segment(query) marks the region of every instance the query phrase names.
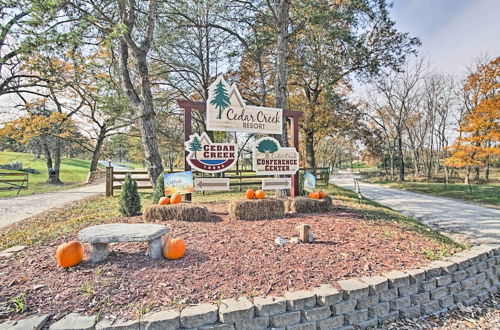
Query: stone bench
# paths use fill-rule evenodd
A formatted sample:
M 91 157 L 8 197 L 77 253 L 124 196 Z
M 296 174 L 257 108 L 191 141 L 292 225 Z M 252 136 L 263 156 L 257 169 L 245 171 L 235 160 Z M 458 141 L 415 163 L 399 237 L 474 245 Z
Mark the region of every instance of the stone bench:
M 79 232 L 79 241 L 91 244 L 91 262 L 95 263 L 104 260 L 108 256 L 109 252 L 108 244 L 114 242 L 148 242 L 148 255 L 155 259 L 161 259 L 163 255 L 163 242 L 162 235 L 168 233 L 168 229 L 166 226 L 154 224 L 137 224 L 116 223 L 112 224 L 105 224 L 88 227 Z

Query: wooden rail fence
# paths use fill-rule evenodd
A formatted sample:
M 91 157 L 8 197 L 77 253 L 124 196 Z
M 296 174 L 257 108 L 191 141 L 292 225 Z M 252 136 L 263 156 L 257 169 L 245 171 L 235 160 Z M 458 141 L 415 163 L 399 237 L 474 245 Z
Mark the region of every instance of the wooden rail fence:
M 115 190 L 120 190 L 125 179 L 126 174 L 130 174 L 134 180 L 138 182 L 138 189 L 142 190 L 153 189 L 146 169 L 137 169 L 125 171 L 121 170 L 117 171 L 112 167 L 106 167 L 106 196 L 113 196 Z M 231 170 L 219 174 L 221 177 L 230 179 L 230 187 L 238 186 L 240 191 L 242 191 L 242 186 L 251 185 L 256 185 L 261 184 L 261 180 L 247 181 L 243 180 L 269 178 L 269 175 L 255 175 L 241 174 L 247 172 L 252 172 L 249 170 Z M 329 174 L 329 167 L 319 167 L 315 169 L 319 181 L 323 180 L 328 184 Z M 216 177 L 210 174 L 196 172 L 192 172 L 195 178 L 205 178 Z M 299 171 L 314 171 L 314 168 L 300 168 Z M 171 172 L 166 171 L 164 174 L 180 172 L 180 170 Z
M 2 184 L 0 187 L 0 191 L 11 190 L 18 190 L 16 196 L 19 195 L 20 190 L 28 189 L 28 173 L 5 172 L 0 172 L 0 184 Z M 23 178 L 17 178 L 21 176 Z

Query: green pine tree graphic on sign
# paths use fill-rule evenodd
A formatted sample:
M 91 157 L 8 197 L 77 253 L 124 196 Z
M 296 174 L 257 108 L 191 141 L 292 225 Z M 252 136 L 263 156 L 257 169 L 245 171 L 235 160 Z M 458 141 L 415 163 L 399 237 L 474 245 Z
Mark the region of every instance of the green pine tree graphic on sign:
M 257 150 L 262 153 L 266 153 L 265 158 L 269 158 L 269 154 L 272 153 L 276 152 L 278 149 L 278 145 L 272 140 L 265 139 L 258 143 Z
M 201 151 L 202 150 L 202 146 L 197 136 L 194 136 L 193 140 L 190 144 L 190 151 L 193 151 L 194 153 L 194 159 L 198 158 L 197 157 L 197 151 Z
M 217 117 L 217 119 L 221 119 L 222 115 L 222 111 L 230 105 L 230 101 L 226 91 L 225 87 L 222 82 L 223 81 L 219 81 L 214 92 L 215 92 L 215 95 L 213 99 L 210 103 L 216 107 L 219 111 Z

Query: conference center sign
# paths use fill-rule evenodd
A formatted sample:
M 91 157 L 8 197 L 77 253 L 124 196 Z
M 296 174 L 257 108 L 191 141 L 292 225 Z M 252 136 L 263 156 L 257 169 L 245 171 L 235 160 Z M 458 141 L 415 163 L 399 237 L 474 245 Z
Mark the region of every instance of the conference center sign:
M 212 131 L 230 131 L 266 134 L 282 134 L 283 120 L 283 113 L 282 109 L 271 108 L 252 106 L 246 105 L 242 97 L 235 84 L 230 87 L 221 75 L 209 86 L 209 95 L 206 104 L 206 120 L 207 130 Z
M 281 147 L 279 142 L 275 139 L 270 137 L 263 137 L 255 141 L 253 148 L 253 170 L 259 175 L 276 175 L 295 174 L 299 169 L 299 155 L 296 149 L 292 147 Z

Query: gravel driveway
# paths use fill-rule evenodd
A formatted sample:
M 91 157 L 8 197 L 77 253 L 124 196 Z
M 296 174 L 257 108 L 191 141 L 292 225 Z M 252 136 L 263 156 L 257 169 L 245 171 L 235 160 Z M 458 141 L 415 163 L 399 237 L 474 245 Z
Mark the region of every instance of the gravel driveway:
M 387 206 L 397 211 L 413 217 L 424 223 L 452 236 L 457 240 L 470 243 L 500 243 L 500 210 L 481 206 L 473 203 L 400 190 L 363 182 L 359 182 L 361 193 L 365 197 Z M 354 175 L 350 173 L 341 173 L 330 178 L 330 182 L 343 188 L 354 190 Z
M 0 198 L 0 229 L 11 224 L 52 208 L 60 206 L 66 203 L 74 201 L 105 192 L 105 184 L 101 183 L 102 184 L 89 185 L 72 189 L 61 191 L 15 197 L 4 198 Z

